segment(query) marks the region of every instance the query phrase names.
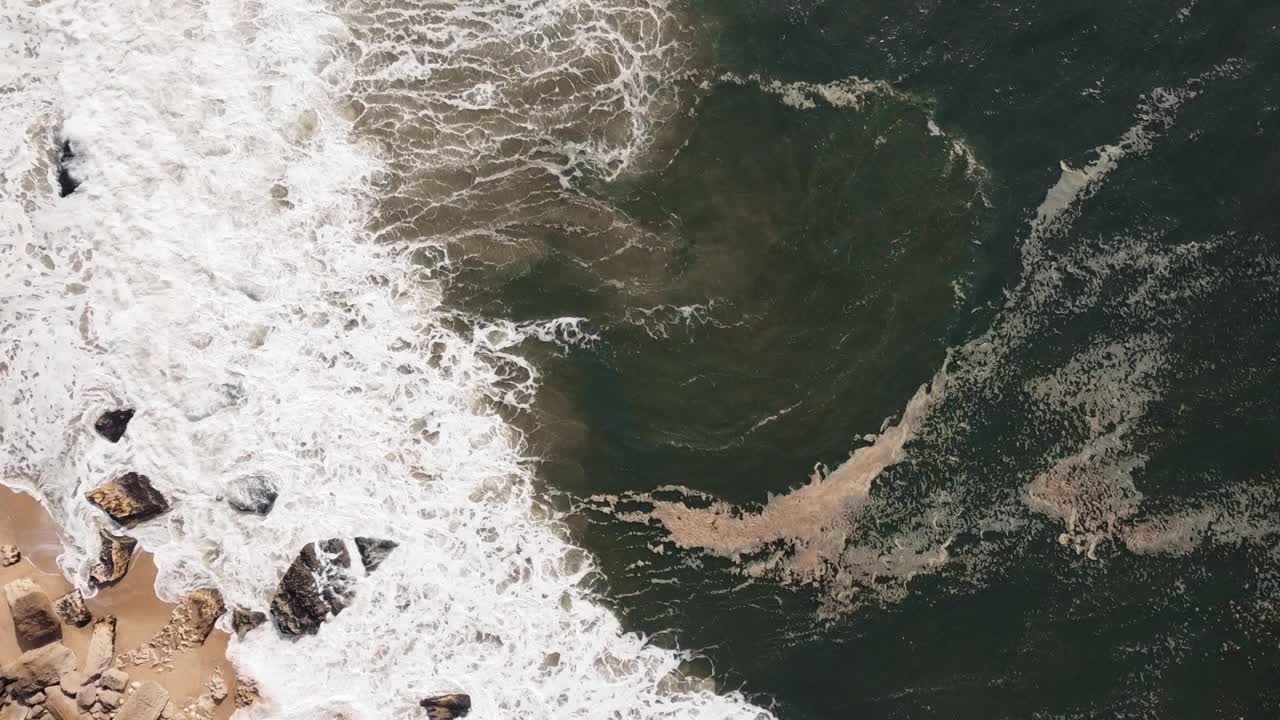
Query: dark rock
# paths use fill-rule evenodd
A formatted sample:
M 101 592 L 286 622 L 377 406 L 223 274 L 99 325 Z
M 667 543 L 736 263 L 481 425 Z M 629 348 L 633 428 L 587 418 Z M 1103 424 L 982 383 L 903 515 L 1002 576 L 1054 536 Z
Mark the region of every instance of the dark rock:
M 339 539 L 330 539 L 318 543 L 307 543 L 285 573 L 271 602 L 271 615 L 278 630 L 286 635 L 315 634 L 330 613 L 337 615 L 349 604 L 351 596 L 350 555 L 345 543 Z
M 372 572 L 383 562 L 393 549 L 397 548 L 399 544 L 391 540 L 363 537 L 354 537 L 357 549 L 366 572 Z
M 84 627 L 92 620 L 92 616 L 86 605 L 83 597 L 78 590 L 73 590 L 58 598 L 54 603 L 54 610 L 63 623 L 69 624 L 78 627 Z
M 122 438 L 135 411 L 131 408 L 108 411 L 102 414 L 95 423 L 95 430 L 101 435 L 112 443 L 116 443 Z
M 66 197 L 76 190 L 81 183 L 70 174 L 70 166 L 76 159 L 75 149 L 69 140 L 64 140 L 61 149 L 58 174 L 59 192 L 60 197 Z
M 170 507 L 166 498 L 152 486 L 151 481 L 146 476 L 131 472 L 86 493 L 86 498 L 93 504 L 106 512 L 118 523 L 126 527 L 131 527 L 156 517 L 168 511 Z
M 420 701 L 420 706 L 427 709 L 429 718 L 433 720 L 449 720 L 466 716 L 471 708 L 471 700 L 468 694 L 462 693 L 451 693 L 427 698 Z
M 246 633 L 260 626 L 267 621 L 267 617 L 265 613 L 258 611 L 251 611 L 239 608 L 233 609 L 232 620 L 232 625 L 234 630 L 238 637 L 243 638 Z
M 29 578 L 22 578 L 6 584 L 3 590 L 11 615 L 18 644 L 22 650 L 30 650 L 61 639 L 62 629 L 48 596 Z
M 229 483 L 226 492 L 226 498 L 229 504 L 238 511 L 267 515 L 271 511 L 278 496 L 278 485 L 273 479 L 265 476 L 252 475 L 239 478 Z
M 106 530 L 100 530 L 100 547 L 98 560 L 90 570 L 90 581 L 97 587 L 107 586 L 119 581 L 124 577 L 128 569 L 132 553 L 136 545 L 136 540 L 128 537 L 114 535 Z

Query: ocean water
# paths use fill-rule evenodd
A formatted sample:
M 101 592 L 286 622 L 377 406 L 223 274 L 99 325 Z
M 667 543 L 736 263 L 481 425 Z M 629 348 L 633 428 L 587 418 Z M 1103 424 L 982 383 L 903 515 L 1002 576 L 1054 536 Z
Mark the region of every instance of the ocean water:
M 1273 717 L 1278 710 L 1277 379 L 1280 10 L 1264 2 L 939 2 L 564 0 L 135 2 L 0 3 L 0 393 L 0 482 L 36 493 L 59 521 L 68 550 L 58 562 L 84 588 L 100 518 L 83 491 L 128 469 L 148 474 L 175 510 L 130 532 L 156 557 L 163 597 L 213 584 L 235 605 L 262 609 L 298 548 L 314 539 L 372 534 L 401 543 L 385 564 L 357 583 L 355 603 L 313 637 L 287 641 L 265 626 L 232 643 L 231 656 L 269 698 L 246 718 L 409 717 L 423 694 L 466 690 L 480 718 Z M 283 490 L 270 516 L 241 516 L 222 499 L 228 482 L 269 475 Z M 122 403 L 139 411 L 119 445 L 97 438 L 92 421 Z M 66 141 L 77 192 L 58 197 L 58 152 Z

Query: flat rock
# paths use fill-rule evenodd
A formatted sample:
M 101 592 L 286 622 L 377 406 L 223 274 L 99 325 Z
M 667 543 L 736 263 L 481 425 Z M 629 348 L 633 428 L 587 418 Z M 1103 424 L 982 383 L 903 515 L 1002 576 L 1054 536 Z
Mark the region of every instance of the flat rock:
M 11 566 L 19 562 L 21 558 L 21 553 L 18 547 L 14 545 L 4 544 L 0 546 L 0 567 L 6 567 Z
M 157 720 L 169 699 L 168 692 L 154 681 L 147 681 L 142 683 L 128 695 L 115 715 L 115 720 Z
M 116 617 L 108 615 L 96 621 L 92 631 L 87 650 L 83 673 L 88 679 L 95 679 L 102 675 L 104 685 L 118 691 L 123 689 L 123 682 L 127 682 L 127 675 L 120 673 L 124 678 L 119 688 L 108 682 L 108 675 L 115 671 L 110 670 L 115 654 L 114 646 L 116 625 Z
M 225 491 L 226 500 L 234 508 L 242 512 L 266 515 L 271 512 L 279 494 L 278 484 L 273 478 L 261 475 L 250 475 L 235 479 L 228 484 Z
M 57 720 L 81 720 L 82 715 L 74 699 L 57 692 L 53 692 L 48 695 L 44 706 L 50 715 Z
M 373 572 L 385 560 L 392 550 L 398 547 L 398 543 L 390 540 L 365 537 L 354 537 L 359 555 L 366 572 Z
M 16 703 L 10 703 L 0 706 L 0 720 L 27 720 L 30 714 L 30 709 Z
M 434 720 L 449 720 L 466 716 L 469 712 L 471 707 L 471 700 L 469 695 L 464 693 L 451 693 L 426 698 L 420 701 L 420 706 L 427 709 L 428 717 Z
M 279 631 L 286 635 L 315 634 L 330 613 L 337 615 L 349 604 L 351 596 L 350 555 L 345 543 L 339 539 L 330 539 L 316 543 L 307 543 L 285 573 L 271 602 L 271 615 Z
M 113 443 L 118 442 L 123 436 L 131 419 L 134 415 L 134 410 L 130 408 L 107 411 L 101 415 L 95 423 L 95 430 L 103 437 Z
M 0 668 L 0 676 L 8 682 L 8 692 L 18 696 L 34 695 L 47 687 L 56 686 L 63 675 L 75 670 L 76 658 L 73 652 L 60 643 L 51 643 L 24 653 L 17 660 Z
M 246 633 L 262 625 L 267 619 L 267 615 L 260 611 L 253 611 L 237 608 L 233 610 L 231 622 L 237 637 L 243 638 Z
M 74 670 L 61 676 L 59 683 L 62 692 L 69 696 L 75 697 L 88 680 L 85 674 Z
M 19 646 L 25 651 L 60 639 L 62 635 L 61 625 L 54 613 L 53 607 L 47 595 L 29 578 L 22 578 L 11 582 L 4 586 L 4 594 L 10 609 Z
M 170 509 L 168 501 L 152 484 L 148 476 L 131 472 L 86 493 L 87 500 L 104 511 L 122 526 L 131 527 L 161 515 Z
M 132 554 L 137 541 L 128 537 L 114 535 L 104 529 L 99 531 L 100 539 L 100 547 L 97 562 L 90 568 L 90 580 L 95 586 L 100 587 L 114 584 L 123 578 L 127 572 Z
M 129 676 L 123 670 L 117 669 L 110 669 L 102 673 L 101 678 L 101 684 L 104 688 L 121 693 L 127 688 L 129 681 Z
M 73 590 L 58 598 L 53 604 L 54 610 L 63 623 L 81 627 L 85 626 L 92 620 L 92 616 L 79 590 Z

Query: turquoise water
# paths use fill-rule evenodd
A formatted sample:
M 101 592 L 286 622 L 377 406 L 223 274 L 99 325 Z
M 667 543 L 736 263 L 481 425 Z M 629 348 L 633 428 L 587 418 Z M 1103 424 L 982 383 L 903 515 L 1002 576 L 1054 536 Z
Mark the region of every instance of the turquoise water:
M 1260 2 L 780 3 L 697 0 L 688 12 L 712 70 L 690 116 L 669 130 L 679 149 L 669 163 L 607 183 L 584 180 L 576 190 L 623 213 L 629 233 L 601 250 L 611 228 L 570 231 L 553 224 L 530 230 L 549 250 L 510 274 L 462 271 L 459 296 L 472 308 L 521 320 L 582 316 L 595 342 L 533 350 L 545 378 L 535 412 L 525 417 L 549 497 L 568 511 L 575 538 L 601 559 L 600 590 L 631 628 L 705 655 L 690 667 L 774 707 L 781 718 L 1274 717 L 1280 709 L 1278 497 L 1277 227 L 1280 222 L 1280 8 Z M 644 513 L 658 487 L 683 486 L 658 497 L 703 507 L 711 496 L 735 504 L 739 517 L 804 484 L 816 463 L 835 468 L 945 366 L 945 385 L 900 462 L 881 473 L 823 577 L 805 580 L 750 572 L 752 557 L 731 559 L 674 544 L 660 523 L 621 517 L 591 497 L 607 494 Z M 797 107 L 769 83 L 850 84 L 849 77 L 877 82 L 851 103 Z M 907 551 L 946 559 L 908 574 L 895 559 Z M 1072 190 L 1060 163 L 1085 172 L 1083 184 L 1054 203 L 1053 188 Z M 837 597 L 830 582 L 843 572 L 854 579 Z

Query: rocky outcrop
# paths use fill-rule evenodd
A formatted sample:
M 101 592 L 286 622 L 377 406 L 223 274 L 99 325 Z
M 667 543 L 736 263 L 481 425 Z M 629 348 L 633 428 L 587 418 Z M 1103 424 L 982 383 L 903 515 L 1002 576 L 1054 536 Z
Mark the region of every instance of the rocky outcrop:
M 61 676 L 75 670 L 76 658 L 73 652 L 60 643 L 51 643 L 25 653 L 16 660 L 0 669 L 0 678 L 5 679 L 6 691 L 16 697 L 28 696 L 40 692 L 45 688 L 59 684 Z
M 0 567 L 5 567 L 12 566 L 21 560 L 21 554 L 19 548 L 13 545 L 6 545 L 0 545 Z
M 117 536 L 105 530 L 100 530 L 100 547 L 97 562 L 90 568 L 90 580 L 94 585 L 99 587 L 113 584 L 124 577 L 128 569 L 131 556 L 136 545 L 136 541 L 130 537 Z
M 339 539 L 330 539 L 317 543 L 307 543 L 285 573 L 271 602 L 271 615 L 278 630 L 285 635 L 315 634 L 330 613 L 337 615 L 349 604 L 351 596 L 350 555 L 345 543 Z
M 464 693 L 453 693 L 429 697 L 420 701 L 420 706 L 427 709 L 427 716 L 433 720 L 449 720 L 466 716 L 471 708 L 471 700 L 469 695 Z
M 32 649 L 60 639 L 62 635 L 61 625 L 54 613 L 49 597 L 28 578 L 23 578 L 9 583 L 4 587 L 4 594 L 10 610 L 18 644 L 24 650 Z
M 169 700 L 169 693 L 154 681 L 148 681 L 141 684 L 127 696 L 115 716 L 115 720 L 155 720 L 160 717 L 162 711 Z
M 226 486 L 225 495 L 227 502 L 236 510 L 265 516 L 271 512 L 278 497 L 279 491 L 278 483 L 270 477 L 259 475 L 248 475 L 233 480 Z
M 93 618 L 79 590 L 73 590 L 58 598 L 54 603 L 54 611 L 63 623 L 79 627 L 86 626 Z
M 98 620 L 94 625 L 88 647 L 83 672 L 90 680 L 104 675 L 104 682 L 113 662 L 115 653 L 114 647 L 116 624 L 116 617 L 108 615 Z M 112 684 L 107 685 L 118 690 Z
M 107 411 L 101 415 L 95 422 L 94 428 L 102 437 L 115 444 L 122 438 L 135 411 L 130 408 Z
M 122 526 L 131 527 L 156 517 L 168 511 L 170 507 L 166 498 L 153 487 L 149 478 L 133 471 L 86 493 L 86 499 L 109 515 Z
M 398 543 L 390 540 L 364 537 L 354 537 L 359 555 L 366 572 L 373 572 L 385 560 L 392 550 L 398 547 Z
M 267 617 L 265 613 L 258 611 L 253 611 L 237 608 L 233 610 L 232 619 L 232 625 L 237 637 L 243 638 L 246 633 L 260 626 L 267 621 Z

